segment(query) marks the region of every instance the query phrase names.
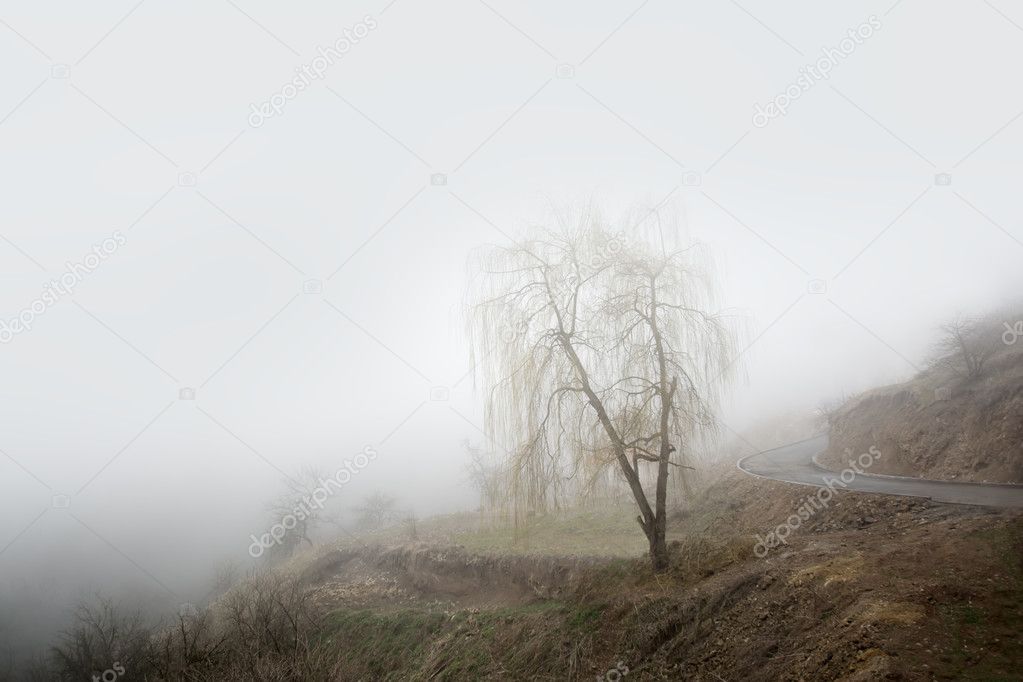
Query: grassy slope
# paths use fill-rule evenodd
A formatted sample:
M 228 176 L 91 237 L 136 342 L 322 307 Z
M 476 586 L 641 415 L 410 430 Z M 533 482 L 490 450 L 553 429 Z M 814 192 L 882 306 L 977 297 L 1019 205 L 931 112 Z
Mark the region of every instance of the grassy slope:
M 398 607 L 387 601 L 351 608 L 334 603 L 322 631 L 345 654 L 345 680 L 590 679 L 622 663 L 631 669 L 627 679 L 882 679 L 1016 679 L 1023 666 L 1021 627 L 1023 524 L 1018 515 L 845 493 L 830 508 L 817 514 L 789 539 L 789 545 L 763 560 L 752 557 L 753 534 L 780 522 L 797 507 L 805 489 L 743 477 L 733 471 L 694 500 L 693 511 L 673 524 L 677 542 L 672 570 L 667 575 L 650 575 L 643 559 L 617 558 L 585 571 L 568 593 L 509 606 L 452 605 L 429 594 Z M 628 524 L 591 512 L 553 520 L 552 527 L 534 535 L 530 551 L 558 551 L 569 545 L 554 542 L 566 524 L 572 525 L 571 547 L 603 547 L 607 533 L 627 532 Z M 495 532 L 475 537 L 481 547 L 498 546 L 509 539 Z

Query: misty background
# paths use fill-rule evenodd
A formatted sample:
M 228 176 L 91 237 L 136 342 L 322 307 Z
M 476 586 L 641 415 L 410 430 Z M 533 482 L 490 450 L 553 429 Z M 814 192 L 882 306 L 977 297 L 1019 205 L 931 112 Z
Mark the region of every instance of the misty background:
M 128 2 L 0 3 L 0 278 L 0 319 L 9 322 L 40 298 L 45 286 L 117 232 L 125 242 L 0 349 L 0 610 L 27 614 L 20 632 L 0 632 L 13 646 L 48 638 L 77 599 L 96 590 L 173 605 L 203 598 L 218 562 L 248 562 L 249 535 L 266 532 L 268 500 L 279 492 L 281 477 L 310 462 L 330 472 L 369 445 L 380 454 L 339 493 L 346 508 L 379 488 L 419 515 L 471 509 L 476 499 L 466 480 L 463 441 L 484 442 L 462 323 L 467 255 L 481 243 L 505 243 L 560 211 L 593 202 L 612 220 L 637 205 L 677 212 L 683 231 L 667 238 L 707 243 L 717 260 L 724 303 L 748 315 L 753 331 L 741 356 L 749 379 L 733 390 L 722 415 L 727 436 L 784 412 L 811 410 L 822 401 L 906 378 L 923 365 L 937 324 L 958 311 L 982 313 L 1020 290 L 1023 230 L 1017 184 L 1023 175 L 1023 93 L 1017 83 L 1023 48 L 1023 12 L 1011 2 L 869 2 L 840 7 L 809 2 L 617 3 L 480 1 L 304 3 L 301 11 L 268 1 Z M 753 116 L 872 15 L 881 26 L 765 126 L 754 125 Z M 256 127 L 252 114 L 355 25 L 376 24 L 322 74 Z

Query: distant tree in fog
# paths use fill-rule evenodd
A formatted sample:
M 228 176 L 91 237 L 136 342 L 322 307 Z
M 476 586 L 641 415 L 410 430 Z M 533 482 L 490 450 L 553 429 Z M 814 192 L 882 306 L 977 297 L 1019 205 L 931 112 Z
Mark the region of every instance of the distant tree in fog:
M 267 560 L 272 564 L 291 558 L 303 543 L 310 547 L 313 546 L 312 534 L 316 528 L 331 521 L 327 508 L 330 497 L 316 491 L 324 489 L 321 482 L 327 477 L 326 473 L 314 467 L 309 466 L 300 470 L 295 477 L 288 477 L 283 480 L 285 491 L 270 503 L 270 511 L 275 523 L 281 523 L 283 519 L 294 520 L 294 526 L 286 531 L 280 541 L 272 543 L 268 548 Z
M 214 570 L 214 575 L 210 595 L 215 597 L 225 593 L 238 582 L 242 574 L 240 565 L 233 560 L 227 560 L 217 564 Z
M 380 527 L 386 522 L 392 520 L 397 512 L 396 507 L 397 502 L 395 498 L 378 491 L 366 497 L 355 509 L 358 515 L 357 522 L 362 529 L 376 529 Z
M 73 623 L 62 635 L 61 640 L 52 650 L 56 670 L 52 679 L 67 680 L 90 680 L 108 670 L 132 671 L 130 679 L 145 679 L 145 672 L 149 667 L 153 649 L 152 632 L 138 613 L 125 613 L 118 609 L 110 598 L 97 597 L 95 601 L 80 604 L 75 610 Z
M 657 571 L 667 567 L 666 526 L 669 476 L 681 474 L 700 436 L 714 430 L 718 391 L 731 372 L 736 333 L 731 319 L 715 311 L 713 286 L 704 255 L 698 247 L 669 251 L 644 240 L 612 233 L 599 219 L 585 213 L 571 226 L 543 231 L 514 244 L 481 249 L 473 263 L 469 304 L 469 325 L 474 367 L 479 361 L 486 395 L 484 425 L 489 439 L 510 451 L 512 493 L 528 501 L 528 510 L 543 506 L 557 491 L 558 482 L 593 463 L 618 468 L 639 507 L 639 523 L 649 543 L 652 564 Z M 654 469 L 653 490 L 644 489 L 641 462 Z
M 933 364 L 948 368 L 969 378 L 974 378 L 981 374 L 987 361 L 997 348 L 998 334 L 993 332 L 983 323 L 973 318 L 959 316 L 940 326 L 942 335 L 935 347 L 936 358 Z
M 467 470 L 470 483 L 475 488 L 479 495 L 479 511 L 482 519 L 489 512 L 494 512 L 502 510 L 508 501 L 507 479 L 506 470 L 503 462 L 499 459 L 499 455 L 478 445 L 465 441 L 464 445 L 468 457 Z
M 848 397 L 844 394 L 840 397 L 827 400 L 820 402 L 815 412 L 818 423 L 822 426 L 831 427 L 838 413 L 841 409 L 848 401 Z

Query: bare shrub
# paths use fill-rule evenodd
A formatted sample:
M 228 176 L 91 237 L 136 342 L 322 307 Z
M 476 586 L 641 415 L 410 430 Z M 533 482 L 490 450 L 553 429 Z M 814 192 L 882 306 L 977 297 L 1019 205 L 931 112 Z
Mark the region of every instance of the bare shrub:
M 815 410 L 815 414 L 818 426 L 829 428 L 833 426 L 840 410 L 848 402 L 848 398 L 844 393 L 841 397 L 822 401 Z
M 178 615 L 171 624 L 158 628 L 147 627 L 138 615 L 124 615 L 111 601 L 101 598 L 94 604 L 85 604 L 77 608 L 74 621 L 53 651 L 52 661 L 34 668 L 28 679 L 72 681 L 89 680 L 113 669 L 121 682 L 169 680 L 204 682 L 239 680 L 265 682 L 336 681 L 341 653 L 317 637 L 317 624 L 309 594 L 297 577 L 270 571 L 255 574 L 229 591 L 212 607 Z
M 940 327 L 943 336 L 935 345 L 935 357 L 933 364 L 938 367 L 944 367 L 968 378 L 975 378 L 981 374 L 987 361 L 997 349 L 998 335 L 992 332 L 985 323 L 976 319 L 958 316 Z
M 161 679 L 184 679 L 198 671 L 215 669 L 225 653 L 225 643 L 228 639 L 227 635 L 216 636 L 213 631 L 211 614 L 206 609 L 190 615 L 180 614 L 173 625 L 157 633 L 153 639 L 153 666 Z
M 362 529 L 369 530 L 375 530 L 379 528 L 386 522 L 393 520 L 397 512 L 396 508 L 397 500 L 393 497 L 378 491 L 366 497 L 360 505 L 354 508 L 358 515 L 357 522 Z
M 312 624 L 308 596 L 297 580 L 286 577 L 278 573 L 267 571 L 258 574 L 246 583 L 226 596 L 223 605 L 223 615 L 232 638 L 232 646 L 248 653 L 247 658 L 255 660 L 267 653 L 283 656 L 293 656 L 305 648 L 304 634 Z
M 62 634 L 60 642 L 53 648 L 54 670 L 55 679 L 73 681 L 87 680 L 116 668 L 123 668 L 125 672 L 118 678 L 126 682 L 146 679 L 151 672 L 154 656 L 152 632 L 138 613 L 125 613 L 116 606 L 112 600 L 97 595 L 96 603 L 81 604 L 76 608 L 71 627 Z
M 467 470 L 469 481 L 479 494 L 480 526 L 484 526 L 488 517 L 492 523 L 503 521 L 510 502 L 509 489 L 509 478 L 506 464 L 495 451 L 473 444 L 467 440 L 463 442 L 468 456 Z
M 316 528 L 324 524 L 333 522 L 326 507 L 329 503 L 329 498 L 325 504 L 318 504 L 312 499 L 315 490 L 322 486 L 321 481 L 329 477 L 327 473 L 314 467 L 304 467 L 293 477 L 288 477 L 283 480 L 285 491 L 270 504 L 270 511 L 275 522 L 281 522 L 285 518 L 294 519 L 294 527 L 290 528 L 267 548 L 266 559 L 268 565 L 279 565 L 292 557 L 304 542 L 308 547 L 313 547 L 312 535 Z

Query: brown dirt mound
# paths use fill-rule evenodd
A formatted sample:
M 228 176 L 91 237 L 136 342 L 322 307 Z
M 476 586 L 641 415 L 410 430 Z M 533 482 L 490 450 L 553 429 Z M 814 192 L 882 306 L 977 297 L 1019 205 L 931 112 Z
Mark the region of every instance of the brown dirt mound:
M 572 557 L 472 554 L 459 547 L 440 547 L 420 544 L 391 547 L 367 547 L 332 550 L 315 560 L 303 571 L 302 579 L 319 587 L 323 602 L 349 606 L 369 606 L 385 600 L 391 604 L 433 601 L 459 607 L 521 604 L 543 599 L 557 599 L 567 593 L 586 570 L 605 563 L 606 559 L 591 557 Z
M 967 379 L 940 368 L 928 370 L 906 383 L 873 390 L 848 402 L 832 418 L 830 448 L 820 459 L 825 466 L 844 468 L 849 453 L 859 454 L 876 445 L 885 455 L 872 469 L 871 473 L 921 477 L 930 479 L 1023 484 L 1023 344 L 1005 348 L 989 360 L 984 372 L 978 377 Z

